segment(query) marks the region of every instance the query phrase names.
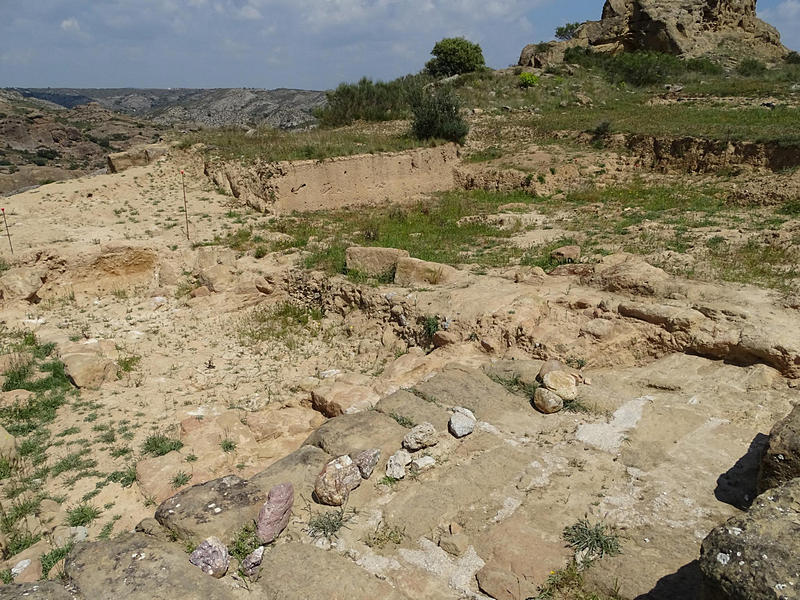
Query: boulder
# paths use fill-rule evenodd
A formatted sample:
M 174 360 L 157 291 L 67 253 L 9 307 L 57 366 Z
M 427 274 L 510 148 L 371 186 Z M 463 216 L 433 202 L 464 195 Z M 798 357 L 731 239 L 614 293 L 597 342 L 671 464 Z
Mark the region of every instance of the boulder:
M 161 541 L 140 533 L 125 533 L 113 539 L 79 544 L 72 549 L 65 560 L 65 571 L 71 582 L 79 591 L 79 597 L 96 600 L 153 600 L 159 598 L 175 600 L 193 600 L 200 598 L 207 600 L 230 600 L 231 596 L 228 586 L 214 578 L 198 576 L 197 568 L 191 564 L 182 546 Z
M 348 455 L 343 455 L 329 462 L 318 475 L 314 490 L 315 497 L 318 502 L 331 506 L 340 506 L 346 503 L 352 490 L 356 488 L 361 484 L 362 478 L 359 469 Z
M 562 398 L 553 392 L 543 387 L 540 387 L 535 390 L 533 401 L 536 408 L 541 412 L 545 414 L 550 414 L 558 412 L 563 409 L 563 402 Z
M 415 426 L 405 436 L 402 443 L 403 447 L 408 450 L 413 452 L 438 444 L 436 428 L 430 423 L 426 422 Z
M 397 263 L 397 267 L 394 280 L 395 284 L 403 286 L 449 284 L 457 281 L 463 276 L 458 270 L 448 265 L 420 260 L 413 258 L 400 258 Z
M 476 419 L 468 409 L 461 409 L 460 411 L 458 406 L 455 413 L 450 418 L 448 424 L 448 430 L 454 437 L 459 438 L 465 437 L 473 432 L 476 425 Z
M 564 370 L 556 370 L 548 373 L 543 376 L 542 381 L 544 387 L 556 394 L 564 400 L 575 400 L 577 397 L 577 387 L 575 379 L 570 373 Z
M 41 579 L 47 573 L 43 573 L 43 568 L 41 560 L 42 556 L 52 550 L 50 545 L 46 540 L 42 540 L 11 557 L 0 566 L 0 568 L 10 570 L 16 583 L 32 583 Z
M 227 572 L 230 563 L 230 559 L 227 547 L 217 537 L 209 537 L 200 544 L 191 554 L 189 558 L 189 562 L 216 579 L 222 578 Z
M 700 558 L 700 567 L 704 577 L 705 598 L 709 600 L 758 600 L 795 599 L 800 597 L 800 575 L 797 561 L 800 554 L 800 479 L 796 478 L 780 487 L 771 489 L 758 496 L 747 512 L 734 517 L 712 530 L 702 543 Z
M 116 364 L 111 360 L 96 353 L 87 352 L 66 354 L 62 357 L 65 367 L 65 371 L 77 387 L 96 390 L 100 388 L 102 384 L 115 378 L 117 373 Z
M 42 277 L 40 273 L 27 268 L 13 268 L 6 271 L 0 278 L 0 299 L 7 300 L 24 300 L 36 304 L 39 300 L 37 293 L 43 285 Z
M 448 331 L 440 330 L 433 335 L 432 339 L 432 343 L 435 348 L 439 348 L 451 345 L 457 344 L 460 340 L 458 336 L 452 332 Z
M 145 166 L 168 153 L 169 149 L 168 145 L 158 144 L 132 147 L 124 152 L 112 153 L 107 156 L 107 166 L 110 173 L 118 173 L 136 166 Z
M 796 405 L 792 412 L 774 425 L 770 433 L 769 441 L 761 461 L 759 475 L 758 488 L 760 492 L 783 484 L 795 478 L 800 477 L 800 405 Z
M 267 499 L 262 508 L 257 519 L 257 533 L 261 543 L 268 544 L 275 540 L 286 527 L 290 517 L 294 499 L 294 489 L 292 483 L 284 483 L 273 487 L 269 492 Z
M 348 270 L 360 272 L 369 276 L 377 277 L 395 272 L 399 258 L 409 258 L 409 253 L 404 250 L 390 248 L 368 247 L 359 247 L 353 246 L 346 249 L 346 266 Z

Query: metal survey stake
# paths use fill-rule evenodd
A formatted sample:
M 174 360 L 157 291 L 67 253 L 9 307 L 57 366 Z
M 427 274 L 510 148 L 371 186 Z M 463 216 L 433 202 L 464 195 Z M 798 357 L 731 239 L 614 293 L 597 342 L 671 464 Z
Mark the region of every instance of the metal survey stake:
M 12 256 L 14 253 L 13 246 L 12 244 L 11 237 L 7 221 L 5 210 L 5 208 L 0 208 L 0 211 L 2 211 L 2 213 L 8 240 Z
M 190 238 L 189 233 L 189 228 L 188 209 L 186 193 L 185 184 L 184 173 L 183 168 L 180 172 L 181 174 L 183 191 L 184 203 L 185 214 L 186 226 L 186 232 L 187 240 L 191 239 Z

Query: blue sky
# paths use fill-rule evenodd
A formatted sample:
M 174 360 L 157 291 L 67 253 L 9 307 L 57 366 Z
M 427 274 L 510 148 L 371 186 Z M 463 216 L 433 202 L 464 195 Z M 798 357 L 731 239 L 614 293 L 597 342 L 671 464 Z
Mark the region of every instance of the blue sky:
M 481 44 L 489 66 L 497 68 L 514 64 L 525 43 L 552 39 L 553 28 L 566 22 L 600 18 L 603 0 L 0 0 L 0 86 L 55 87 L 288 87 L 326 89 L 364 75 L 387 80 L 422 68 L 434 43 L 442 37 L 462 35 Z M 779 28 L 787 45 L 800 50 L 800 0 L 759 0 L 759 14 Z

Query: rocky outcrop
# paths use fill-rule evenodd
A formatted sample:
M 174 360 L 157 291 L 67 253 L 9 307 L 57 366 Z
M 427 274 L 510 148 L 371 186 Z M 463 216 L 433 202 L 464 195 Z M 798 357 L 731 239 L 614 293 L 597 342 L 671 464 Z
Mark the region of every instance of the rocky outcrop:
M 800 479 L 795 479 L 781 487 L 769 490 L 758 497 L 747 513 L 733 518 L 713 530 L 704 540 L 701 551 L 700 566 L 705 578 L 706 600 L 768 600 L 800 598 L 800 577 L 797 570 L 797 558 L 800 554 Z
M 574 39 L 564 42 L 528 45 L 523 49 L 519 62 L 520 66 L 543 67 L 563 60 L 565 49 L 580 46 L 603 52 L 628 52 L 642 50 L 661 52 L 690 58 L 712 54 L 726 54 L 735 57 L 737 49 L 747 48 L 747 55 L 769 60 L 781 59 L 789 51 L 780 43 L 780 35 L 774 27 L 756 17 L 756 0 L 606 0 L 601 20 L 585 22 L 579 29 Z
M 145 166 L 166 155 L 170 148 L 164 144 L 154 144 L 145 146 L 138 146 L 125 151 L 108 155 L 107 160 L 107 167 L 110 173 L 118 173 L 136 166 Z
M 800 476 L 800 405 L 797 405 L 790 414 L 775 424 L 770 433 L 769 443 L 762 458 L 760 467 L 758 487 L 760 492 L 781 485 Z

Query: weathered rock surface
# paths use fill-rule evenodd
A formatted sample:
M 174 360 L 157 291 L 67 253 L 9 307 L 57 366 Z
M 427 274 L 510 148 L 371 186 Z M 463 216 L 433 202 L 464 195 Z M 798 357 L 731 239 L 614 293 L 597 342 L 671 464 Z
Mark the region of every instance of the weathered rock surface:
M 403 286 L 446 284 L 456 282 L 464 275 L 451 266 L 439 263 L 429 262 L 413 258 L 400 258 L 397 263 L 397 267 L 395 275 L 395 284 Z
M 376 448 L 362 451 L 353 457 L 353 462 L 357 467 L 363 479 L 369 479 L 371 476 L 380 459 L 381 453 L 380 449 Z
M 226 573 L 230 563 L 230 559 L 227 548 L 217 537 L 209 537 L 200 544 L 191 554 L 189 558 L 189 562 L 198 567 L 205 573 L 217 579 L 222 578 Z
M 0 425 L 0 458 L 4 459 L 8 461 L 13 461 L 17 459 L 18 455 L 17 443 L 15 437 L 10 434 Z
M 437 433 L 435 427 L 430 423 L 425 422 L 415 426 L 403 437 L 403 447 L 412 452 L 420 450 L 438 444 Z
M 402 258 L 409 258 L 408 251 L 391 248 L 364 247 L 353 246 L 346 249 L 346 269 L 360 272 L 370 276 L 377 277 L 384 275 L 393 273 L 396 269 L 398 260 Z
M 304 444 L 318 447 L 333 456 L 349 455 L 366 449 L 377 448 L 381 449 L 383 455 L 387 456 L 394 452 L 400 445 L 406 430 L 395 422 L 392 418 L 377 411 L 367 411 L 361 413 L 340 416 L 326 422 L 307 438 Z
M 152 600 L 156 599 L 193 600 L 200 597 L 211 600 L 228 600 L 232 597 L 227 586 L 211 577 L 199 576 L 197 568 L 191 564 L 181 546 L 162 542 L 139 533 L 125 533 L 114 539 L 80 544 L 71 551 L 65 562 L 65 573 L 78 589 L 82 598 L 97 600 L 117 600 L 121 598 L 132 600 Z
M 153 144 L 150 145 L 134 147 L 122 152 L 109 154 L 107 158 L 107 165 L 110 173 L 118 173 L 135 166 L 144 166 L 167 154 L 169 147 L 164 144 Z
M 209 536 L 216 536 L 226 543 L 230 543 L 243 524 L 255 521 L 271 489 L 277 485 L 290 482 L 295 489 L 313 489 L 316 476 L 331 457 L 320 449 L 312 446 L 305 446 L 273 464 L 247 481 L 232 475 L 190 487 L 162 503 L 154 515 L 159 523 L 181 539 L 198 543 Z
M 265 546 L 261 546 L 245 557 L 241 564 L 241 568 L 244 574 L 249 577 L 253 577 L 257 572 L 263 560 L 263 555 L 265 550 Z
M 0 587 L 0 600 L 26 600 L 30 599 L 41 600 L 77 600 L 78 597 L 63 584 L 58 582 L 50 581 L 41 581 L 41 582 L 22 584 L 8 584 Z
M 260 541 L 264 544 L 270 544 L 286 527 L 290 517 L 294 499 L 294 489 L 292 483 L 283 483 L 274 487 L 269 491 L 267 500 L 259 513 L 257 521 L 257 533 Z
M 775 424 L 770 433 L 768 446 L 765 450 L 760 466 L 758 487 L 760 492 L 779 486 L 790 481 L 794 478 L 800 477 L 800 405 L 796 405 L 790 414 Z
M 400 390 L 382 399 L 375 405 L 375 410 L 386 415 L 393 414 L 408 419 L 413 423 L 430 422 L 437 430 L 446 428 L 449 417 L 448 412 L 443 408 L 425 400 L 405 390 Z
M 351 491 L 361 484 L 362 478 L 359 469 L 348 455 L 343 455 L 329 462 L 318 475 L 314 488 L 314 494 L 317 501 L 330 506 L 340 506 L 347 502 Z
M 313 408 L 328 417 L 334 417 L 344 414 L 351 414 L 371 409 L 381 398 L 370 388 L 341 381 L 325 382 L 311 392 Z
M 387 583 L 378 579 L 356 565 L 350 560 L 334 552 L 327 552 L 310 545 L 294 543 L 287 543 L 268 550 L 263 554 L 262 573 L 281 573 L 280 577 L 261 577 L 256 585 L 261 591 L 261 597 L 285 600 L 307 600 L 311 598 L 338 598 L 350 600 L 402 600 L 406 597 L 396 591 Z
M 705 598 L 712 600 L 767 600 L 784 599 L 788 600 L 800 598 L 800 574 L 797 560 L 800 555 L 800 479 L 795 479 L 783 486 L 766 491 L 757 498 L 747 513 L 730 519 L 713 530 L 703 541 L 700 558 L 700 566 L 705 577 Z

